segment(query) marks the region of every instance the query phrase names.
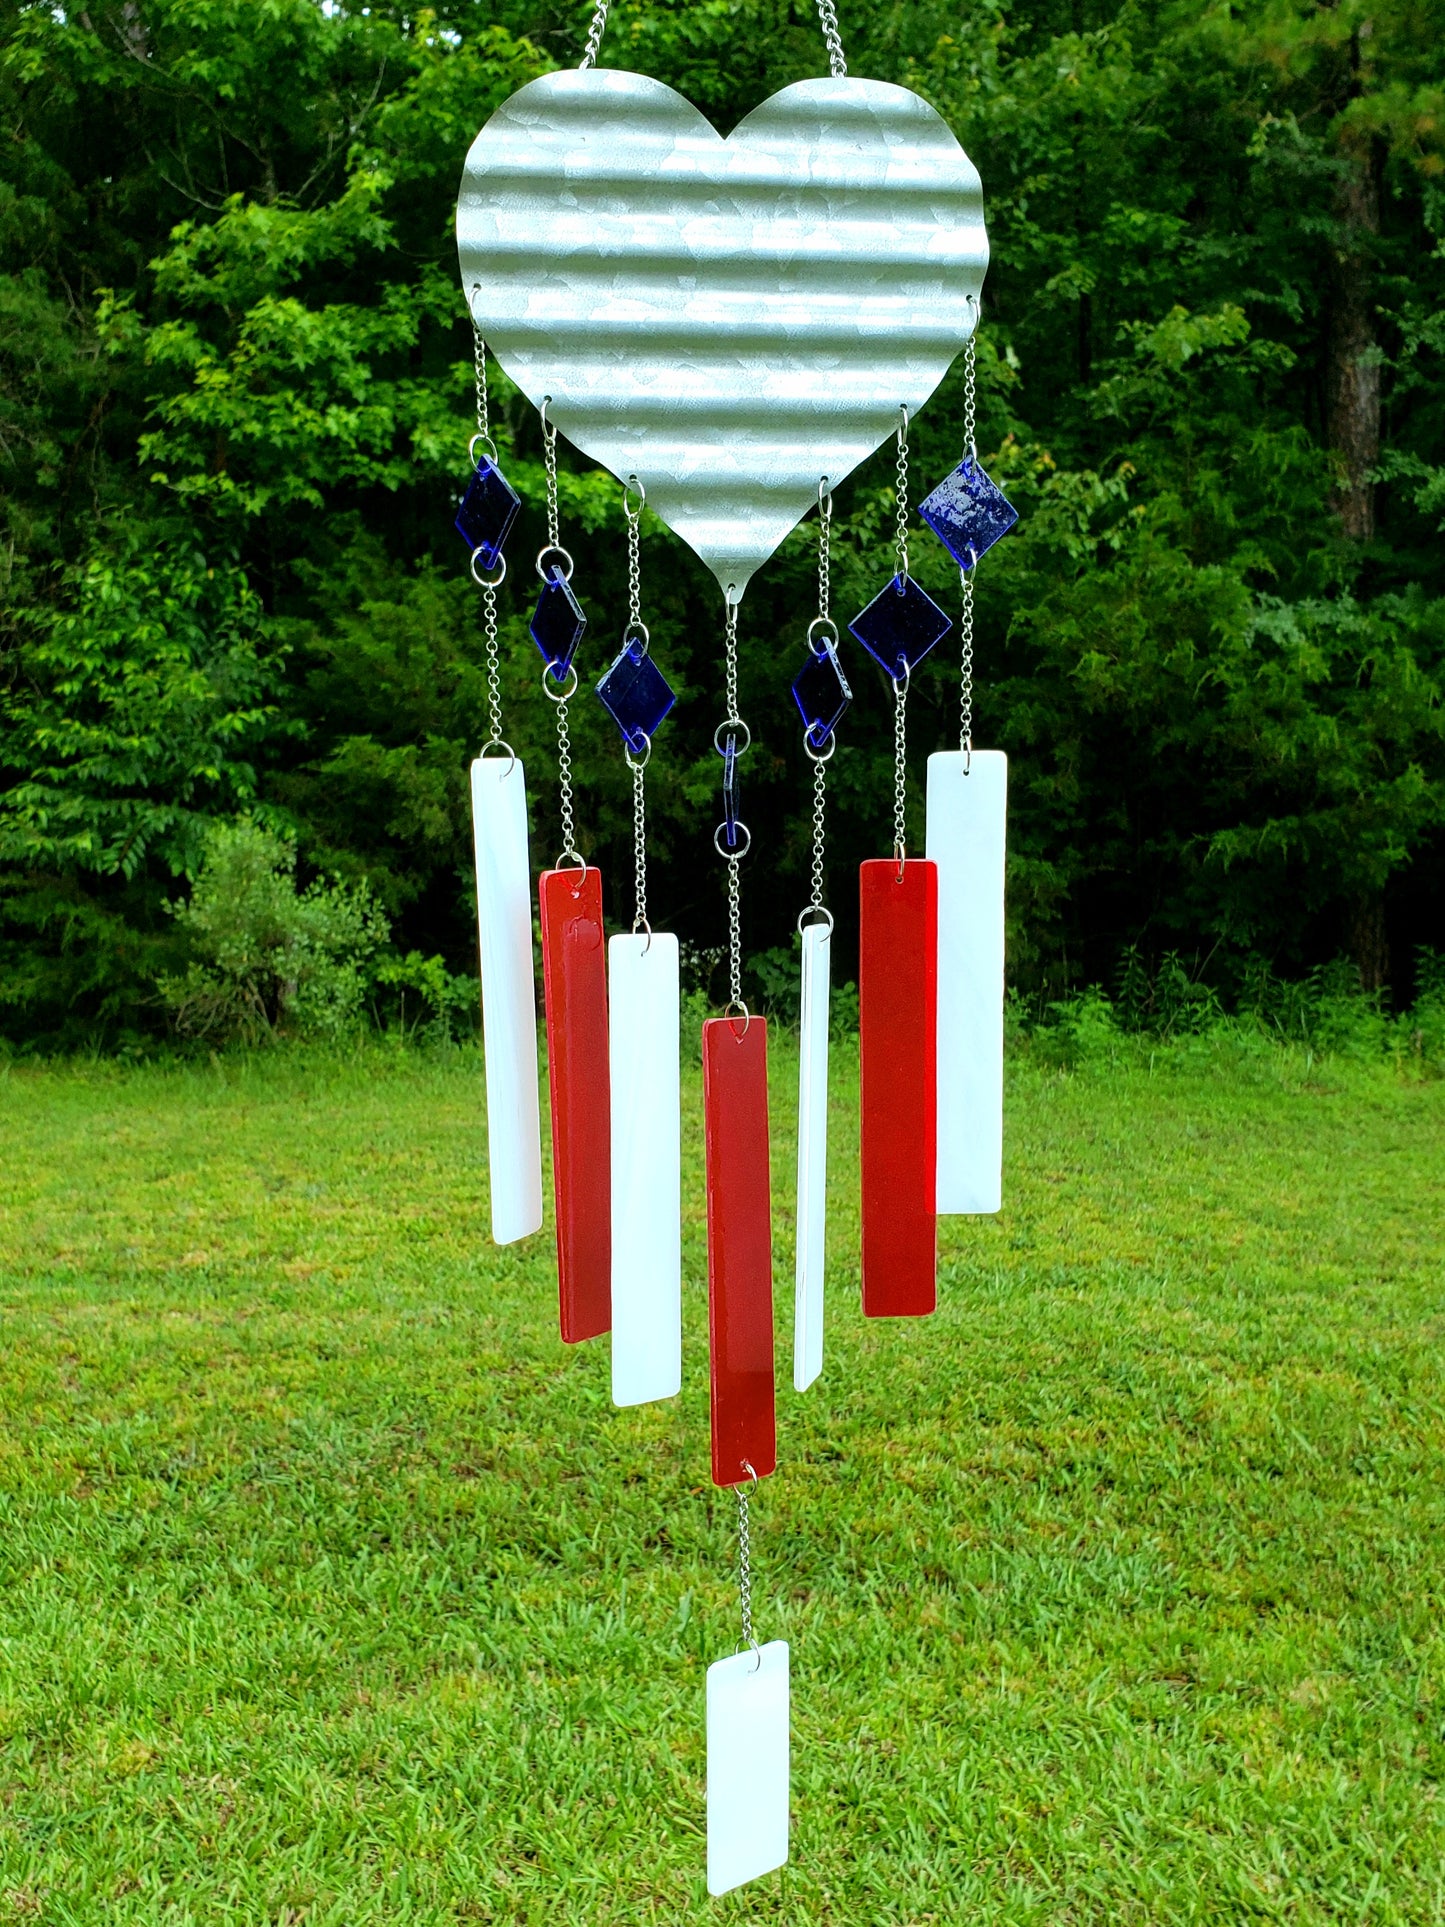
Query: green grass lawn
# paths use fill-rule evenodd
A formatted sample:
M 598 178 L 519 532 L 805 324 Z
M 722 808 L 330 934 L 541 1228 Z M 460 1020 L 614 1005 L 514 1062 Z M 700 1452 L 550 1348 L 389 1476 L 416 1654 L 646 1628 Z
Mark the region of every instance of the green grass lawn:
M 0 1921 L 665 1923 L 694 1918 L 844 1923 L 1433 1922 L 1445 1919 L 1445 1542 L 1445 1085 L 1227 1050 L 1062 1076 L 1021 1060 L 1010 1073 L 1005 1213 L 941 1226 L 940 1313 L 930 1321 L 865 1326 L 857 1307 L 856 1074 L 844 1058 L 835 1084 L 830 1349 L 820 1383 L 791 1392 L 791 1058 L 774 1054 L 781 1466 L 753 1507 L 758 1636 L 793 1642 L 794 1835 L 790 1869 L 717 1903 L 703 1891 L 703 1669 L 737 1641 L 733 1500 L 709 1488 L 699 1080 L 685 1084 L 685 1394 L 671 1405 L 613 1411 L 605 1345 L 559 1345 L 550 1233 L 501 1252 L 488 1244 L 480 1072 L 475 1057 L 376 1052 L 350 1065 L 297 1053 L 188 1068 L 0 1068 Z

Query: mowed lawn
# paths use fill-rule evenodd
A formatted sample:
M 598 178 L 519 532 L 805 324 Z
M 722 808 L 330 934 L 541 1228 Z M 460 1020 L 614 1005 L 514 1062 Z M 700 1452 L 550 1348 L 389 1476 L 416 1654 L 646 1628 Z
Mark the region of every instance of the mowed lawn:
M 185 1068 L 0 1068 L 0 1919 L 5 1922 L 634 1923 L 701 1919 L 847 1923 L 1432 1922 L 1445 1917 L 1445 1087 L 1272 1055 L 1218 1053 L 1064 1076 L 1021 1060 L 1010 1073 L 1005 1213 L 941 1226 L 940 1312 L 928 1321 L 865 1325 L 857 1308 L 856 1069 L 841 1051 L 834 1096 L 831 1309 L 824 1378 L 803 1397 L 791 1391 L 791 1056 L 774 1049 L 780 1468 L 753 1506 L 758 1636 L 793 1642 L 793 1865 L 721 1902 L 704 1894 L 704 1667 L 736 1644 L 734 1500 L 709 1488 L 700 1080 L 686 1082 L 685 1391 L 674 1404 L 614 1412 L 605 1346 L 558 1343 L 550 1231 L 518 1248 L 489 1245 L 479 1062 L 378 1049 L 349 1064 L 298 1053 Z

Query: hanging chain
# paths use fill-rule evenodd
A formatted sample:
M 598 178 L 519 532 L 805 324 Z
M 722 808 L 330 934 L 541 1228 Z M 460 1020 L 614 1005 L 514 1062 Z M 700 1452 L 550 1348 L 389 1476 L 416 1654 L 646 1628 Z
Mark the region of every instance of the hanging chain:
M 481 441 L 494 465 L 496 458 L 496 447 L 490 432 L 489 413 L 489 399 L 485 341 L 481 332 L 473 319 L 474 347 L 474 376 L 476 433 L 471 445 L 474 450 L 477 441 Z M 480 291 L 480 283 L 473 287 L 473 295 Z
M 831 77 L 837 79 L 846 77 L 847 70 L 834 0 L 817 0 L 817 8 L 828 53 Z
M 757 1475 L 750 1463 L 744 1459 L 743 1466 L 748 1474 L 748 1482 L 737 1487 L 738 1507 L 738 1585 L 743 1643 L 756 1649 L 752 1617 L 750 1541 L 750 1497 L 758 1482 Z
M 559 809 L 564 839 L 556 867 L 572 864 L 585 868 L 585 860 L 576 847 L 569 714 L 569 702 L 579 686 L 575 666 L 570 663 L 559 693 L 553 686 L 554 678 L 550 662 L 542 670 L 543 690 L 556 707 L 558 754 Z M 548 414 L 551 397 L 546 396 L 539 410 L 543 437 L 548 537 L 547 545 L 537 556 L 537 570 L 544 583 L 552 582 L 552 569 L 565 570 L 566 579 L 570 580 L 573 565 L 571 556 L 560 545 L 556 443 L 557 431 Z
M 625 752 L 633 776 L 633 810 L 635 889 L 635 913 L 632 927 L 633 935 L 645 930 L 650 938 L 651 933 L 647 915 L 647 869 L 645 813 L 645 772 L 647 756 L 634 760 L 630 753 Z
M 973 570 L 961 568 L 961 631 L 960 747 L 965 759 L 965 775 L 971 772 L 971 750 L 974 652 L 974 591 Z M 965 349 L 964 411 L 964 437 L 968 460 L 977 467 L 976 428 L 976 371 L 974 334 L 970 332 Z
M 558 494 L 558 472 L 556 450 L 557 431 L 548 414 L 551 399 L 550 395 L 544 398 L 540 414 L 543 436 L 546 489 L 547 540 L 549 550 L 561 550 Z
M 750 1015 L 742 994 L 742 958 L 740 884 L 740 862 L 752 842 L 746 824 L 733 817 L 728 785 L 730 776 L 724 775 L 725 822 L 715 832 L 714 845 L 727 863 L 729 986 L 728 1012 L 739 1011 L 747 1024 Z M 726 719 L 714 731 L 714 746 L 724 758 L 726 772 L 750 747 L 750 730 L 739 714 L 737 648 L 738 605 L 730 587 L 725 597 L 725 679 Z M 727 848 L 719 839 L 728 838 Z
M 824 624 L 830 623 L 830 532 L 833 506 L 831 493 L 825 476 L 820 482 L 819 499 L 818 605 L 818 621 Z
M 811 862 L 811 897 L 805 916 L 810 912 L 826 914 L 823 903 L 825 869 L 824 852 L 826 798 L 826 764 L 833 752 L 834 743 L 830 740 L 825 751 L 818 753 L 810 739 L 810 729 L 804 728 L 804 749 L 814 766 L 813 803 L 813 838 Z M 822 477 L 819 486 L 818 613 L 809 630 L 809 648 L 815 630 L 832 631 L 835 644 L 837 633 L 830 614 L 830 564 L 832 500 L 827 477 Z
M 594 65 L 600 52 L 600 46 L 608 16 L 609 0 L 599 0 L 593 16 L 587 38 L 583 57 L 579 64 L 579 69 L 584 70 Z
M 641 613 L 640 530 L 642 506 L 640 501 L 636 513 L 632 511 L 629 501 L 629 489 L 641 486 L 634 475 L 624 489 L 624 511 L 628 526 L 628 589 L 629 611 L 628 631 L 643 628 Z
M 483 749 L 502 744 L 502 723 L 497 605 L 497 589 L 500 579 L 482 579 L 484 619 L 486 637 L 485 655 L 490 734 Z M 504 558 L 498 557 L 498 565 L 504 565 Z
M 746 1016 L 746 1008 L 742 996 L 742 978 L 739 857 L 735 855 L 728 858 L 728 905 L 730 1010 L 734 1005 L 742 1007 Z
M 725 601 L 726 615 L 725 640 L 725 696 L 727 707 L 725 722 L 731 726 L 741 723 L 738 706 L 737 636 L 738 607 L 729 594 Z
M 902 680 L 894 679 L 895 707 L 894 853 L 899 865 L 900 881 L 905 857 L 906 767 L 906 705 L 910 677 L 906 670 Z
M 906 407 L 900 407 L 901 419 L 897 431 L 896 481 L 895 485 L 897 574 L 902 581 L 907 582 L 909 574 L 908 537 L 908 449 L 907 444 L 908 416 Z
M 821 758 L 814 758 L 813 837 L 811 868 L 811 890 L 810 909 L 822 912 L 825 871 L 824 856 L 826 782 L 826 760 Z

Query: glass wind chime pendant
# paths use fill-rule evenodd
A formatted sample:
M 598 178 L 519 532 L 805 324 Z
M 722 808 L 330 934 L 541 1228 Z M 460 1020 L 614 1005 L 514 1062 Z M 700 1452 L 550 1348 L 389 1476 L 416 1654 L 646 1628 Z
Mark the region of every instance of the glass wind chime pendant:
M 973 450 L 970 399 L 969 454 L 921 504 L 919 512 L 959 566 L 964 612 L 961 748 L 930 755 L 927 776 L 926 852 L 937 866 L 938 911 L 937 1126 L 936 1207 L 940 1214 L 997 1213 L 1002 1204 L 1002 1160 L 1007 762 L 1005 754 L 971 747 L 973 572 L 980 557 L 1014 525 L 1018 514 L 979 463 Z M 973 394 L 973 338 L 968 344 L 968 393 Z
M 470 551 L 472 575 L 483 592 L 491 734 L 470 769 L 477 897 L 492 1233 L 497 1244 L 512 1243 L 540 1229 L 542 1218 L 541 1149 L 527 808 L 524 766 L 501 737 L 496 593 L 506 574 L 505 544 L 521 502 L 503 475 L 486 426 L 485 350 L 477 339 L 479 429 L 470 446 L 475 467 L 454 522 Z
M 542 585 L 529 627 L 543 661 L 543 689 L 556 708 L 563 848 L 555 868 L 542 872 L 538 887 L 552 1137 L 560 1335 L 567 1344 L 606 1334 L 611 1324 L 611 1254 L 610 1091 L 607 990 L 601 876 L 575 849 L 568 705 L 578 685 L 575 657 L 588 623 L 571 585 L 574 561 L 559 543 L 556 436 L 544 406 L 541 412 L 547 485 L 548 543 L 536 560 Z

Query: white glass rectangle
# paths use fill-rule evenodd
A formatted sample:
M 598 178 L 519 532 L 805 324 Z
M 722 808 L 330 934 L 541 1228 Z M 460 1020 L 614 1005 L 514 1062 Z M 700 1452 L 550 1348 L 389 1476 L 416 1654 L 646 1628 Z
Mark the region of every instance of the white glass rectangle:
M 678 943 L 673 934 L 615 935 L 609 942 L 609 1053 L 611 1088 L 612 1392 L 615 1405 L 629 1406 L 675 1396 L 681 1385 L 680 1097 L 680 1004 Z
M 938 867 L 937 1156 L 936 1207 L 940 1214 L 997 1212 L 1001 1207 L 1003 1075 L 1005 827 L 1008 758 L 1001 752 L 973 751 L 968 767 L 963 752 L 936 753 L 928 758 L 926 854 Z
M 496 756 L 472 761 L 471 772 L 481 976 L 492 1234 L 498 1244 L 508 1244 L 539 1230 L 543 1220 L 536 1008 L 526 793 L 522 761 Z
M 720 1895 L 786 1864 L 789 1852 L 789 1648 L 787 1642 L 776 1641 L 711 1664 L 707 1674 L 707 1885 L 710 1895 Z
M 814 922 L 803 929 L 802 940 L 795 1274 L 794 1385 L 801 1392 L 820 1375 L 823 1353 L 824 1267 L 827 1161 L 829 1023 L 831 926 Z

